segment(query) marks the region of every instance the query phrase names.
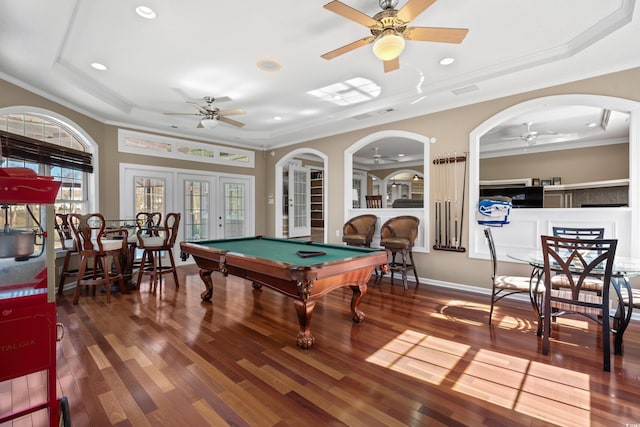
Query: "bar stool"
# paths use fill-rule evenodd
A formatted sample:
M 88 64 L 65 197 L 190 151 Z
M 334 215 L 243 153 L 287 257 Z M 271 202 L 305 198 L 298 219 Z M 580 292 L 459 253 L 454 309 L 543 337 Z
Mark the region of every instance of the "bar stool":
M 394 273 L 396 270 L 402 274 L 403 286 L 407 290 L 407 272 L 410 268 L 413 270 L 416 281 L 416 288 L 419 284 L 419 281 L 413 258 L 412 251 L 413 246 L 418 234 L 419 220 L 417 217 L 407 215 L 392 218 L 385 222 L 380 229 L 381 237 L 380 245 L 386 249 L 391 255 L 391 262 L 389 265 L 389 271 L 391 275 L 391 282 L 392 286 Z M 401 262 L 396 262 L 396 254 L 400 252 L 401 258 Z M 377 279 L 379 284 L 383 276 L 382 273 Z M 407 261 L 407 256 L 409 259 L 409 264 Z
M 150 284 L 153 292 L 155 292 L 159 283 L 162 288 L 162 275 L 168 273 L 172 273 L 176 288 L 179 289 L 179 284 L 175 262 L 173 254 L 173 249 L 178 232 L 181 215 L 180 213 L 170 213 L 166 215 L 163 227 L 139 228 L 137 232 L 138 244 L 138 248 L 143 250 L 136 286 L 139 290 L 143 275 L 151 275 Z M 163 252 L 167 252 L 169 257 L 169 265 L 162 265 L 162 256 Z
M 54 227 L 59 237 L 61 248 L 65 251 L 65 255 L 59 278 L 58 291 L 58 295 L 62 295 L 64 287 L 65 281 L 68 277 L 77 277 L 78 270 L 69 268 L 72 256 L 78 253 L 74 237 L 68 221 L 68 214 L 55 214 L 55 223 Z
M 343 234 L 342 241 L 351 246 L 370 247 L 373 237 L 378 216 L 370 214 L 363 214 L 349 219 L 343 226 Z
M 94 286 L 104 285 L 107 303 L 111 302 L 111 283 L 118 281 L 120 292 L 125 294 L 125 286 L 123 272 L 121 265 L 120 258 L 125 252 L 127 247 L 128 229 L 114 229 L 106 230 L 104 216 L 98 213 L 90 214 L 68 214 L 68 221 L 74 234 L 80 260 L 80 265 L 78 271 L 78 278 L 73 303 L 74 305 L 78 303 L 81 291 L 81 285 Z M 112 270 L 112 263 L 115 270 Z

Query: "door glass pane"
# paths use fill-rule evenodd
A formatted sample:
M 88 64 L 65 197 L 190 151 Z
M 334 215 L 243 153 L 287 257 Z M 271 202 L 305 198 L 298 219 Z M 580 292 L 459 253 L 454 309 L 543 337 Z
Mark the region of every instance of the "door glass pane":
M 136 212 L 161 212 L 164 218 L 166 203 L 166 179 L 149 177 L 135 177 L 135 206 Z
M 308 198 L 308 172 L 296 170 L 294 168 L 293 173 L 294 175 L 292 192 L 293 191 L 292 197 L 295 210 L 295 216 L 293 219 L 293 223 L 295 227 L 305 227 L 308 221 L 309 215 L 310 202 Z
M 240 183 L 224 183 L 224 226 L 225 238 L 240 237 L 244 237 L 245 225 L 245 185 Z
M 201 240 L 210 238 L 209 233 L 209 198 L 210 194 L 209 189 L 209 182 L 205 181 L 198 181 L 184 180 L 185 210 L 184 235 L 185 240 Z

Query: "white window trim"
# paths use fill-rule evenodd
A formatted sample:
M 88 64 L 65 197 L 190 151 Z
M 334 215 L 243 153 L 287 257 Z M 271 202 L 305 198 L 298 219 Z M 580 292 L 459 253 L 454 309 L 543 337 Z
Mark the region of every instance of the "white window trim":
M 255 168 L 255 152 L 234 147 L 221 146 L 182 139 L 151 134 L 123 129 L 118 129 L 118 150 L 121 152 L 142 155 L 201 162 L 204 163 L 228 165 L 238 167 Z M 125 143 L 127 138 L 147 140 L 167 144 L 171 146 L 171 152 L 166 152 L 129 146 Z M 178 145 L 201 149 L 214 152 L 214 158 L 197 156 L 182 153 L 177 148 Z M 228 152 L 247 156 L 248 162 L 220 159 L 220 152 Z

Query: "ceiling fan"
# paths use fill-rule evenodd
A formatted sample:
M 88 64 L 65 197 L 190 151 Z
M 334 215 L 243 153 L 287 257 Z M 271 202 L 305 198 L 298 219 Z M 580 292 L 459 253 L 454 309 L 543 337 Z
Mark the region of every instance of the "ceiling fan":
M 214 101 L 218 101 L 218 102 L 231 100 L 229 97 L 215 98 L 208 96 L 202 97 L 207 104 L 203 106 L 191 101 L 186 102 L 196 108 L 197 112 L 193 113 L 164 113 L 167 115 L 192 115 L 201 116 L 202 118 L 196 128 L 213 128 L 217 126 L 219 121 L 225 123 L 238 127 L 243 127 L 245 124 L 229 118 L 226 116 L 246 114 L 243 109 L 222 110 L 212 105 Z
M 545 139 L 561 137 L 564 140 L 569 139 L 573 136 L 569 134 L 563 134 L 561 135 L 554 131 L 545 131 L 539 132 L 534 130 L 530 127 L 534 124 L 531 122 L 521 124 L 526 127 L 526 132 L 518 136 L 510 137 L 505 137 L 501 140 L 521 140 L 525 142 L 530 145 L 534 145 L 540 137 Z
M 379 5 L 384 10 L 371 17 L 337 0 L 324 4 L 325 8 L 357 23 L 368 27 L 372 35 L 353 42 L 322 55 L 322 58 L 329 60 L 362 46 L 373 43 L 373 53 L 384 62 L 384 72 L 389 72 L 399 68 L 399 56 L 404 48 L 405 40 L 409 40 L 461 44 L 469 29 L 459 28 L 415 27 L 407 27 L 409 23 L 437 0 L 409 0 L 400 10 L 394 9 L 399 0 L 379 0 Z
M 374 150 L 373 159 L 373 163 L 377 165 L 381 163 L 381 160 L 383 163 L 390 162 L 397 162 L 397 160 L 393 159 L 388 156 L 381 155 L 379 152 L 379 147 L 374 147 L 373 150 Z

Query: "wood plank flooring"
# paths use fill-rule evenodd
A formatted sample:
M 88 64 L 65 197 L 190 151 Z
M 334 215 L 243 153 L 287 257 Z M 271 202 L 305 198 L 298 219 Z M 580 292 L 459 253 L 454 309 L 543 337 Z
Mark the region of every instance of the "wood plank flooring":
M 149 293 L 149 282 L 143 282 L 141 291 L 112 296 L 112 304 L 106 304 L 104 295 L 83 296 L 75 307 L 70 293 L 58 298 L 58 318 L 67 331 L 57 350 L 58 393 L 69 398 L 73 426 L 460 426 L 624 426 L 640 422 L 640 324 L 634 321 L 627 331 L 624 356 L 612 357 L 612 373 L 602 371 L 601 347 L 595 323 L 579 318 L 561 319 L 555 328 L 549 356 L 542 356 L 531 307 L 527 301 L 506 298 L 497 307 L 492 328 L 487 325 L 489 296 L 421 284 L 418 289 L 403 290 L 397 279 L 394 287 L 385 279 L 380 286 L 371 284 L 360 308 L 368 315 L 362 324 L 352 324 L 349 313 L 350 289 L 336 290 L 317 303 L 311 324 L 317 343 L 307 351 L 296 347 L 297 320 L 292 301 L 269 289 L 254 290 L 248 282 L 214 273 L 214 301 L 202 303 L 199 296 L 203 288 L 195 266 L 179 267 L 181 284 L 177 292 L 170 278 L 156 294 Z M 22 384 L 0 385 L 0 406 L 7 407 L 12 391 L 24 394 L 28 380 Z M 13 426 L 41 425 L 42 418 L 16 421 Z M 42 390 L 42 382 L 35 378 L 31 387 Z

